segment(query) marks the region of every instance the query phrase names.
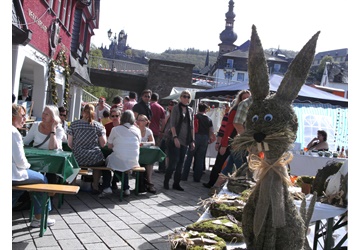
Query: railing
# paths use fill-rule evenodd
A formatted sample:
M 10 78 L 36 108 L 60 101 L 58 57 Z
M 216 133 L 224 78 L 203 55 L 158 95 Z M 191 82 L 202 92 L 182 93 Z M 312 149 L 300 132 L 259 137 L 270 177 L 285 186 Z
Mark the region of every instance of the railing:
M 99 98 L 95 96 L 83 89 L 82 100 L 82 104 L 85 103 L 90 103 L 95 105 L 95 107 L 98 102 Z M 104 105 L 105 106 L 110 109 L 111 106 L 105 102 Z
M 111 59 L 107 58 L 97 57 L 90 56 L 91 63 L 89 64 L 91 68 L 95 68 L 103 70 L 112 71 L 130 74 L 141 75 L 147 75 L 148 73 L 148 65 L 144 64 L 131 62 L 123 60 Z M 90 73 L 91 75 L 91 71 L 90 69 Z

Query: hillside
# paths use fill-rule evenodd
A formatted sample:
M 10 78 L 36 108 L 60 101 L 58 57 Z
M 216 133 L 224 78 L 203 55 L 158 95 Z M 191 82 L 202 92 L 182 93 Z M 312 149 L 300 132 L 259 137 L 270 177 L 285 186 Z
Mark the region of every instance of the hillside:
M 204 68 L 206 59 L 207 51 L 202 51 L 194 49 L 180 50 L 173 50 L 169 49 L 160 54 L 142 51 L 135 50 L 133 49 L 132 51 L 133 55 L 144 55 L 149 59 L 158 59 L 172 61 L 187 63 L 195 64 L 194 70 L 200 70 Z M 209 64 L 212 65 L 215 63 L 217 58 L 218 52 L 209 52 Z

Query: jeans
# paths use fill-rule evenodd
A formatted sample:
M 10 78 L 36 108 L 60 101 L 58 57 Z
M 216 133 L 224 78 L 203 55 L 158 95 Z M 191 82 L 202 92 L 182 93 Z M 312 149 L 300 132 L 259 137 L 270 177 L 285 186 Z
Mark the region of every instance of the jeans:
M 221 171 L 221 173 L 227 176 L 233 172 L 233 166 L 235 163 L 237 169 L 241 167 L 241 165 L 247 161 L 246 159 L 247 151 L 244 151 L 244 150 L 236 154 L 231 151 L 230 150 L 230 155 L 229 155 L 227 164 L 225 168 Z
M 39 172 L 31 170 L 32 169 L 27 169 L 28 175 L 28 179 L 21 181 L 12 181 L 12 185 L 32 184 L 41 183 L 48 183 L 46 176 L 45 176 Z M 41 203 L 45 194 L 43 193 L 38 192 L 34 192 L 32 198 L 32 200 L 34 204 L 34 214 L 41 214 Z M 13 190 L 12 193 L 12 207 L 14 207 L 19 198 L 25 191 L 19 190 Z M 49 202 L 49 211 L 51 211 L 51 202 Z
M 174 185 L 179 185 L 181 179 L 182 169 L 184 161 L 188 146 L 186 146 L 180 145 L 180 149 L 176 147 L 173 141 L 172 140 L 169 144 L 169 151 L 168 149 L 169 155 L 169 165 L 167 169 L 166 168 L 165 178 L 164 182 L 168 183 L 171 178 L 174 171 L 175 171 L 174 178 Z
M 209 136 L 207 135 L 196 134 L 195 137 L 195 149 L 191 151 L 190 147 L 188 148 L 187 153 L 187 157 L 185 161 L 183 170 L 181 178 L 183 180 L 187 180 L 190 170 L 191 164 L 194 157 L 194 173 L 193 178 L 195 182 L 200 182 L 201 177 L 203 173 L 203 169 L 205 161 L 206 152 L 208 146 Z
M 228 146 L 223 156 L 218 151 L 217 156 L 214 165 L 211 171 L 209 180 L 208 185 L 212 187 L 215 184 L 218 177 L 226 160 L 230 154 L 230 150 Z

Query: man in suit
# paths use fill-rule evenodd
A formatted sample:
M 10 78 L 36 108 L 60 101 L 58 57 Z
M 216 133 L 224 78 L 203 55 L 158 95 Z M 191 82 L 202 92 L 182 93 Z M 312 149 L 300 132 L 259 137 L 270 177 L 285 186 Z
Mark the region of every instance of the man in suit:
M 31 95 L 30 97 L 29 95 L 29 91 L 28 87 L 23 87 L 22 90 L 22 95 L 19 95 L 18 97 L 18 101 L 32 101 Z

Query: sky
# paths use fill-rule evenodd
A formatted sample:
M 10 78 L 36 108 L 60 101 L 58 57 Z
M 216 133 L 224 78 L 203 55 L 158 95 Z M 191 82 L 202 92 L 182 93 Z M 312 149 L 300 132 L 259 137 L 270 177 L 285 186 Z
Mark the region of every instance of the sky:
M 122 28 L 128 36 L 127 43 L 131 48 L 156 53 L 161 53 L 168 49 L 181 49 L 194 48 L 203 51 L 218 51 L 220 40 L 219 35 L 225 28 L 225 14 L 228 10 L 229 0 L 184 0 L 180 1 L 154 0 L 123 1 L 115 0 L 100 0 L 100 12 L 99 29 L 94 30 L 95 35 L 91 38 L 91 42 L 99 47 L 102 45 L 108 47 L 111 42 L 106 33 L 110 29 L 118 35 Z M 238 37 L 234 44 L 239 45 L 250 39 L 252 24 L 256 26 L 264 49 L 277 48 L 288 50 L 299 51 L 305 44 L 317 31 L 321 31 L 317 44 L 316 53 L 329 50 L 349 48 L 352 34 L 351 26 L 355 21 L 355 15 L 352 15 L 353 7 L 346 3 L 351 1 L 336 2 L 332 0 L 326 1 L 317 0 L 289 1 L 284 0 L 264 1 L 234 0 L 234 11 L 235 15 L 234 30 Z

